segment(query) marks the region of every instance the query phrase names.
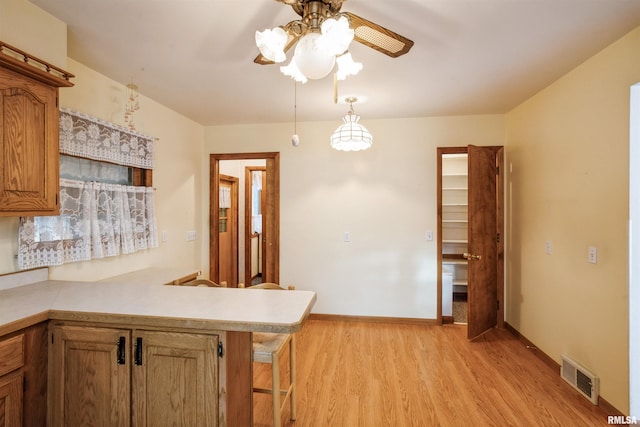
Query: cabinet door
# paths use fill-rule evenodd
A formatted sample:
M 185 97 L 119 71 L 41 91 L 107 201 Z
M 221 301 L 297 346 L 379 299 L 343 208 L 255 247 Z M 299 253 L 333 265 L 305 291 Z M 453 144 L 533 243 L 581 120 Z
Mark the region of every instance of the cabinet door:
M 95 427 L 130 426 L 130 348 L 130 330 L 73 326 L 53 326 L 51 332 L 49 403 L 49 417 L 51 426 L 90 426 Z
M 23 374 L 21 370 L 16 372 L 0 377 L 0 426 L 18 426 L 22 425 L 23 382 Z
M 170 426 L 209 427 L 218 425 L 218 363 L 217 356 L 218 336 L 214 335 L 144 331 L 135 331 L 133 335 L 134 341 L 133 392 L 133 426 Z
M 58 88 L 50 86 L 1 67 L 0 69 L 0 216 L 55 215 L 59 213 L 58 199 L 59 185 L 59 131 Z

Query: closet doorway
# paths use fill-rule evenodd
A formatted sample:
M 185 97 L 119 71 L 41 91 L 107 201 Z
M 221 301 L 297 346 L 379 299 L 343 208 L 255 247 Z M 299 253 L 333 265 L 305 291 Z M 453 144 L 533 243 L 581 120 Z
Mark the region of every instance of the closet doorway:
M 210 154 L 210 197 L 209 262 L 210 276 L 211 280 L 219 282 L 221 277 L 219 262 L 221 256 L 219 244 L 220 222 L 220 180 L 221 174 L 220 162 L 230 160 L 252 160 L 263 159 L 265 163 L 265 178 L 263 186 L 264 202 L 261 206 L 262 212 L 262 272 L 261 281 L 279 283 L 279 153 L 272 152 L 264 153 L 238 153 Z M 235 287 L 238 283 L 229 283 L 229 287 Z M 245 267 L 242 263 L 243 274 Z
M 501 172 L 503 163 L 503 146 L 479 147 L 471 146 L 438 148 L 437 153 L 438 276 L 437 293 L 438 297 L 437 320 L 439 324 L 453 322 L 453 303 L 467 303 L 464 314 L 468 339 L 473 339 L 496 326 L 502 327 L 504 322 L 504 301 L 503 216 L 504 192 Z

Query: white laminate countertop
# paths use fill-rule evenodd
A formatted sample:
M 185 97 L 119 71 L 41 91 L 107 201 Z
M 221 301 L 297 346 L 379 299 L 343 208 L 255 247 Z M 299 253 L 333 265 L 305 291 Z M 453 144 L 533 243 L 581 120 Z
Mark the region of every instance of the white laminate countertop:
M 48 280 L 0 290 L 0 335 L 12 332 L 12 325 L 24 326 L 23 319 L 34 318 L 34 322 L 49 319 L 126 324 L 134 327 L 155 326 L 254 332 L 276 332 L 289 333 L 299 331 L 317 298 L 314 292 L 301 290 L 283 291 L 162 285 L 185 275 L 173 270 L 147 269 L 97 282 L 77 282 Z

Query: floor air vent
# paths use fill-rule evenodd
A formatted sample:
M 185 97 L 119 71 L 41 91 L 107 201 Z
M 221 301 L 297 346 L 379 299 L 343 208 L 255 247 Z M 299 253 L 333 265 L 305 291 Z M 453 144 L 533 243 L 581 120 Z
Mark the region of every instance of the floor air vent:
M 599 379 L 593 374 L 572 359 L 565 355 L 562 355 L 561 377 L 587 398 L 596 406 L 598 402 L 599 388 Z

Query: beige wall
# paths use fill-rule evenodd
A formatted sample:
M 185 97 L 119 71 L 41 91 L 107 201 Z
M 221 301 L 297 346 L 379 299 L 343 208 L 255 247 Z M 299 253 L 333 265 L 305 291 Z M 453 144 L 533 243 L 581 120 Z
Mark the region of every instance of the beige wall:
M 629 34 L 511 112 L 507 116 L 507 168 L 513 168 L 508 177 L 508 256 L 506 320 L 558 362 L 563 353 L 570 355 L 601 378 L 601 395 L 619 409 L 628 413 L 628 256 L 629 100 L 630 86 L 640 81 L 640 28 Z M 598 247 L 598 264 L 587 263 L 587 249 L 590 245 Z M 545 241 L 552 241 L 552 255 L 545 255 Z
M 329 135 L 341 123 L 339 113 L 334 122 L 316 122 L 298 123 L 297 128 L 301 140 L 299 148 L 290 144 L 292 124 L 278 124 L 210 127 L 206 129 L 205 153 L 256 152 L 280 151 L 281 155 L 281 212 L 280 231 L 281 249 L 280 282 L 318 292 L 314 313 L 420 318 L 436 318 L 436 240 L 426 241 L 424 232 L 436 229 L 436 146 L 484 145 L 500 145 L 504 143 L 504 118 L 500 115 L 406 119 L 369 120 L 364 116 L 361 121 L 374 135 L 374 148 L 363 152 L 337 152 L 329 147 Z M 343 242 L 344 232 L 350 232 L 351 242 Z
M 0 0 L 0 40 L 61 68 L 66 69 L 67 53 L 67 25 L 63 22 L 25 0 Z

